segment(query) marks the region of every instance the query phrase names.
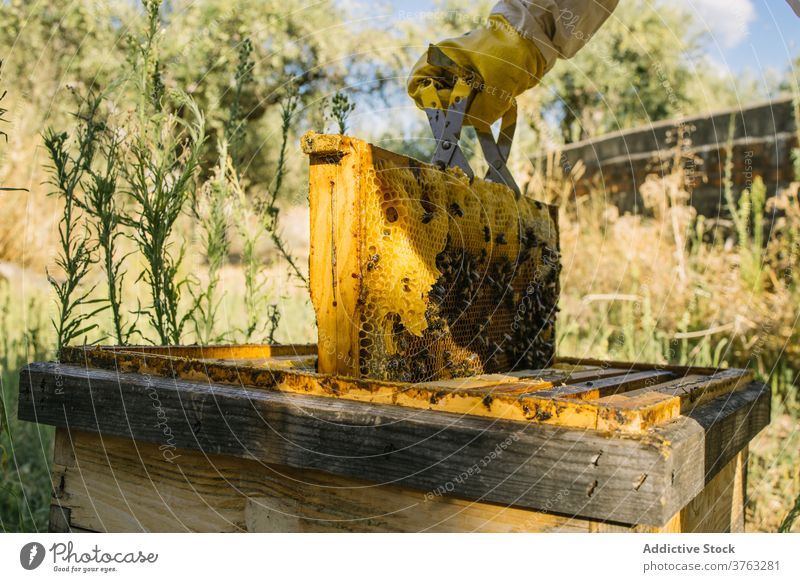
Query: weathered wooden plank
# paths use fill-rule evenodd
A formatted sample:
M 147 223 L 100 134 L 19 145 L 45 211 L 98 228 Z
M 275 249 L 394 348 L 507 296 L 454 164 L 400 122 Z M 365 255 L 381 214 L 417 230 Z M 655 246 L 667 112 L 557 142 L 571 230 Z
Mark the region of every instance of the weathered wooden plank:
M 630 372 L 620 375 L 615 375 L 611 377 L 585 381 L 563 386 L 557 386 L 547 391 L 537 393 L 536 397 L 571 398 L 579 398 L 587 400 L 600 398 L 609 394 L 620 393 L 630 390 L 639 389 L 644 386 L 654 386 L 668 379 L 674 378 L 674 374 L 668 371 L 652 370 Z
M 70 508 L 55 504 L 51 504 L 50 509 L 48 528 L 48 533 L 97 533 L 98 530 L 92 530 L 80 527 L 71 523 L 71 517 L 72 513 Z
M 742 453 L 711 481 L 706 489 L 661 528 L 639 525 L 623 525 L 441 495 L 428 495 L 416 490 L 340 477 L 324 473 L 180 449 L 167 460 L 157 445 L 78 431 L 56 430 L 56 444 L 67 451 L 82 472 L 70 472 L 65 478 L 62 494 L 52 507 L 50 531 L 229 531 L 270 532 L 536 532 L 727 531 L 738 528 L 733 510 L 742 508 Z M 558 510 L 563 493 L 552 500 L 551 509 Z
M 245 480 L 235 469 L 241 463 L 240 459 L 222 456 L 209 457 L 201 453 L 185 454 L 183 450 L 171 450 L 172 454 L 165 458 L 158 445 L 72 430 L 70 434 L 78 468 L 65 474 L 61 504 L 69 509 L 70 526 L 100 532 L 188 531 L 238 532 L 245 531 L 244 516 L 245 500 L 243 492 L 254 493 Z
M 48 533 L 70 533 L 70 510 L 59 505 L 54 504 L 50 506 Z
M 235 345 L 192 345 L 170 346 L 139 345 L 117 346 L 102 346 L 103 350 L 113 352 L 133 352 L 141 354 L 164 355 L 185 358 L 237 360 L 241 359 L 260 359 L 283 356 L 317 356 L 317 344 L 237 344 Z M 69 361 L 77 348 L 65 347 L 65 354 L 61 356 L 61 361 Z
M 707 482 L 740 451 L 745 448 L 752 438 L 762 429 L 769 424 L 771 416 L 771 391 L 767 385 L 759 383 L 751 383 L 747 388 L 715 399 L 716 406 L 699 406 L 689 412 L 688 416 L 702 426 L 705 432 L 704 447 L 705 473 Z
M 157 446 L 77 431 L 72 431 L 71 438 L 81 471 L 66 479 L 65 494 L 71 507 L 64 509 L 71 527 L 104 531 L 185 531 L 324 532 L 328 531 L 389 532 L 433 531 L 438 532 L 478 531 L 629 531 L 633 528 L 546 514 L 518 508 L 441 496 L 426 496 L 423 492 L 339 477 L 316 471 L 303 470 L 217 455 L 207 455 L 186 449 L 176 449 L 174 458 L 164 459 Z
M 634 407 L 642 403 L 646 403 L 655 394 L 678 397 L 681 401 L 681 410 L 685 412 L 690 409 L 724 394 L 736 391 L 747 386 L 752 380 L 752 371 L 739 369 L 724 369 L 709 375 L 690 374 L 671 381 L 630 391 L 626 391 L 622 394 L 611 397 L 601 398 L 599 402 L 624 402 L 628 405 Z
M 674 476 L 675 486 L 668 491 L 671 498 L 665 501 L 669 507 L 683 508 L 686 498 L 693 498 L 700 493 L 713 478 L 769 423 L 771 406 L 770 399 L 771 395 L 770 388 L 765 384 L 753 382 L 746 388 L 738 392 L 720 397 L 661 427 L 654 428 L 652 432 L 664 438 L 669 431 L 672 447 L 669 459 L 669 472 Z
M 677 364 L 656 364 L 644 362 L 628 362 L 582 357 L 569 357 L 559 356 L 554 361 L 559 364 L 567 364 L 592 366 L 622 368 L 629 370 L 659 370 L 672 372 L 677 375 L 684 376 L 689 374 L 710 375 L 723 370 L 723 368 L 706 367 L 681 365 Z
M 625 370 L 593 368 L 588 370 L 584 369 L 571 370 L 550 368 L 552 369 L 528 370 L 523 373 L 489 374 L 445 380 L 439 380 L 413 384 L 415 389 L 432 390 L 437 392 L 444 391 L 456 391 L 485 396 L 491 396 L 503 394 L 516 394 L 522 396 L 532 393 L 548 398 L 555 389 L 554 386 L 571 385 L 613 376 L 620 376 L 624 374 Z M 575 392 L 580 393 L 581 389 Z
M 701 493 L 683 508 L 679 514 L 680 523 L 679 531 L 687 533 L 712 532 L 739 533 L 744 531 L 744 519 L 746 495 L 745 486 L 747 459 L 747 446 L 730 460 L 707 484 Z
M 307 396 L 303 396 L 133 374 L 84 369 L 56 364 L 33 364 L 22 371 L 19 407 L 20 419 L 157 443 L 167 451 L 172 447 L 195 448 L 210 454 L 225 454 L 384 483 L 390 482 L 424 491 L 434 491 L 452 482 L 453 496 L 536 509 L 544 507 L 560 492 L 569 491 L 561 506 L 562 513 L 610 521 L 660 526 L 702 489 L 696 478 L 697 454 L 688 461 L 675 451 L 687 442 L 703 451 L 705 432 L 698 422 L 671 423 L 639 438 L 497 420 Z M 748 420 L 729 405 L 708 430 L 731 432 L 728 419 Z M 736 435 L 758 430 L 766 418 L 760 414 L 744 428 L 735 427 Z M 482 471 L 466 479 L 461 475 L 477 464 Z

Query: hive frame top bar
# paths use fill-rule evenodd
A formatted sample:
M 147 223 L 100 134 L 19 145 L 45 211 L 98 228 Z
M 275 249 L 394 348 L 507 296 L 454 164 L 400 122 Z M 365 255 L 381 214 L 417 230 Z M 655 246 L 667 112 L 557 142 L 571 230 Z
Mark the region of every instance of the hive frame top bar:
M 161 347 L 145 346 L 64 348 L 60 360 L 62 364 L 191 380 L 263 390 L 328 397 L 348 401 L 384 404 L 564 427 L 640 434 L 655 426 L 666 423 L 713 399 L 746 388 L 753 378 L 748 370 L 649 365 L 561 358 L 550 368 L 428 382 L 407 383 L 345 378 L 315 373 L 316 345 L 244 345 L 240 346 L 195 346 Z

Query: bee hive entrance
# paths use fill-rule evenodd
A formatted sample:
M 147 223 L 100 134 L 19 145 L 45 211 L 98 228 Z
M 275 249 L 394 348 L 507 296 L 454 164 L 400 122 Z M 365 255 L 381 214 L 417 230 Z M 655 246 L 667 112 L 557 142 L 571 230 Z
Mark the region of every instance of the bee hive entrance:
M 310 257 L 311 292 L 319 329 L 319 372 L 410 383 L 514 370 L 546 368 L 554 357 L 555 321 L 560 263 L 556 208 L 528 198 L 516 199 L 509 187 L 477 179 L 471 184 L 459 170 L 439 171 L 431 166 L 349 137 L 308 133 L 303 139 L 303 149 L 310 157 L 311 252 Z

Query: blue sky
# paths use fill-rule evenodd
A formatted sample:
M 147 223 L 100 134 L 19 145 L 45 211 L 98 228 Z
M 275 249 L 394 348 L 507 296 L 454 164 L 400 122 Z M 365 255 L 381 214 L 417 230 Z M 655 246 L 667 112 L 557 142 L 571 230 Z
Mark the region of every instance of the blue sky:
M 747 27 L 747 34 L 738 42 L 727 48 L 722 47 L 718 53 L 724 56 L 733 71 L 748 68 L 755 71 L 767 67 L 783 71 L 788 68 L 791 58 L 800 54 L 800 20 L 784 0 L 743 0 L 741 4 L 749 4 L 754 9 L 754 17 Z
M 707 49 L 710 58 L 738 74 L 748 69 L 756 76 L 765 69 L 773 69 L 779 72 L 787 71 L 792 56 L 800 55 L 800 20 L 791 9 L 785 0 L 670 0 L 673 4 L 682 5 L 697 15 L 703 27 L 710 33 L 711 41 Z M 396 10 L 414 11 L 435 9 L 436 3 L 432 0 L 390 0 Z

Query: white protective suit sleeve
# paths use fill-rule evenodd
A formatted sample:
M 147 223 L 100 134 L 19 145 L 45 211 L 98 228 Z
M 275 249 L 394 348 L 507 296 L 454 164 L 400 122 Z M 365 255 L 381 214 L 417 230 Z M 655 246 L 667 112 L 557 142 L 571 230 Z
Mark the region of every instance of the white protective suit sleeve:
M 540 50 L 545 60 L 545 72 L 551 69 L 558 58 L 566 59 L 570 58 L 591 39 L 594 34 L 612 13 L 618 4 L 618 0 L 502 0 L 493 8 L 492 13 L 501 15 L 524 37 L 535 43 Z

